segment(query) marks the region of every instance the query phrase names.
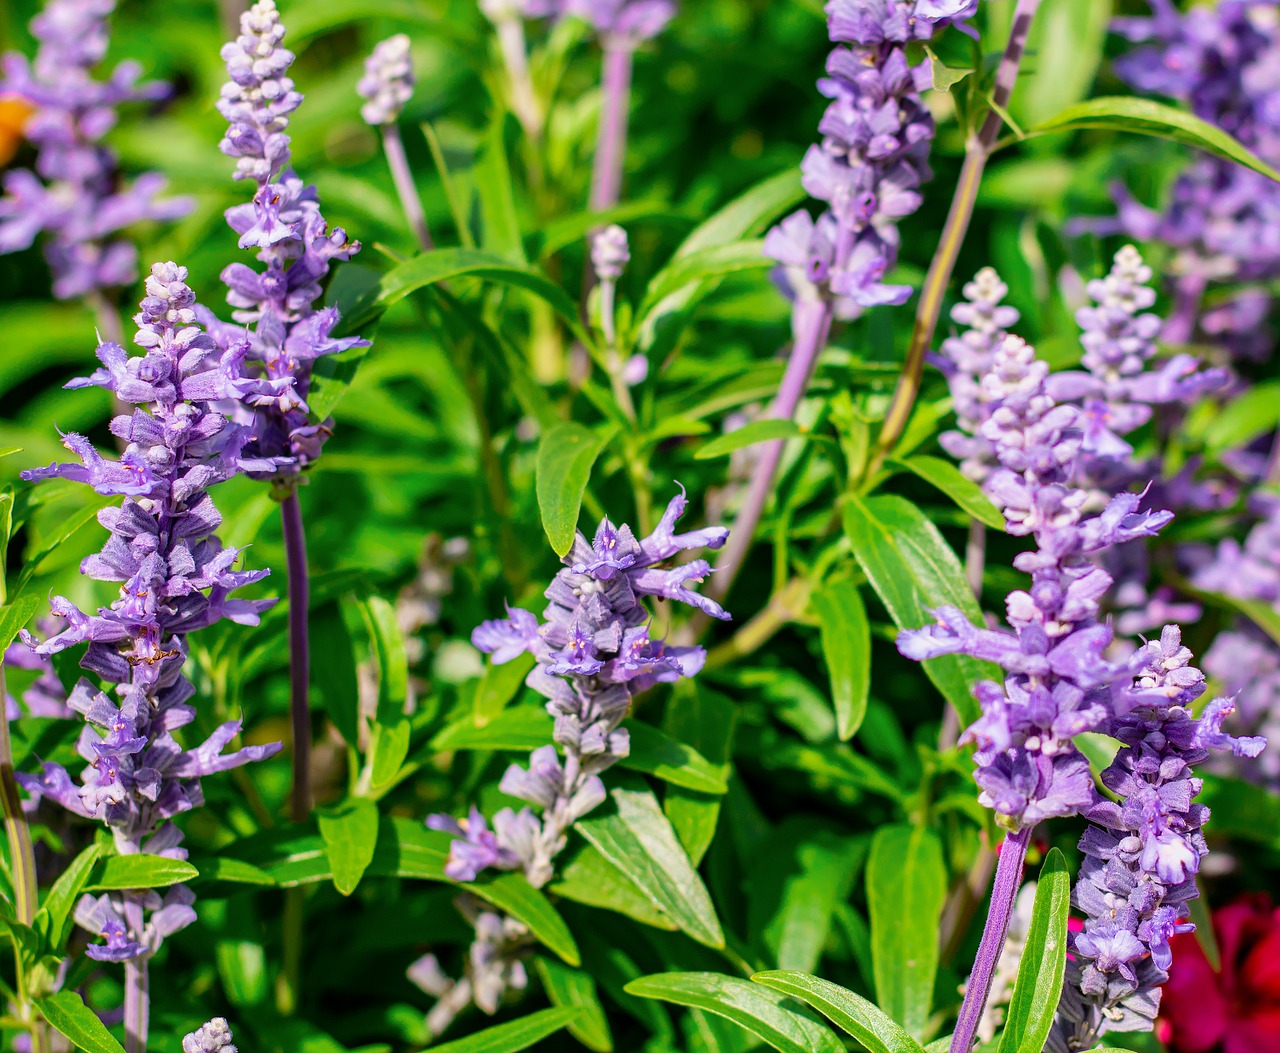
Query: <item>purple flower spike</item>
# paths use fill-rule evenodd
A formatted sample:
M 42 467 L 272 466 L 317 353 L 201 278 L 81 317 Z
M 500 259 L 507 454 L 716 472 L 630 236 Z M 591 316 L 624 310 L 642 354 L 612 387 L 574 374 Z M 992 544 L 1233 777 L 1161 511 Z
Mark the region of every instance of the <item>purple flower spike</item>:
M 399 34 L 379 43 L 366 61 L 364 75 L 357 86 L 357 91 L 366 101 L 361 110 L 361 117 L 372 126 L 392 124 L 398 119 L 412 96 L 415 80 L 410 51 L 411 43 L 407 35 Z
M 98 348 L 103 368 L 70 386 L 101 386 L 141 408 L 114 418 L 111 430 L 129 443 L 119 462 L 107 460 L 77 435 L 63 439 L 84 465 L 56 465 L 23 473 L 28 480 L 57 476 L 83 482 L 105 495 L 126 494 L 123 504 L 98 513 L 110 535 L 101 552 L 85 559 L 80 569 L 89 578 L 122 584 L 115 602 L 87 614 L 62 597 L 50 604 L 62 628 L 40 643 L 28 634 L 23 637 L 42 658 L 87 642 L 82 666 L 118 686 L 114 699 L 82 679 L 66 703 L 87 721 L 78 746 L 86 765 L 77 784 L 61 765 L 45 764 L 39 776 L 17 775 L 24 788 L 111 828 L 117 851 L 186 858 L 174 817 L 202 803 L 200 777 L 274 755 L 280 744 L 224 752 L 239 731 L 239 721 L 222 725 L 202 745 L 183 750 L 172 733 L 194 720 L 193 685 L 183 674 L 188 634 L 226 618 L 251 625 L 273 601 L 231 599 L 231 592 L 265 578 L 267 571 L 234 570 L 240 552 L 222 547 L 215 534 L 221 520 L 207 489 L 263 462 L 242 456 L 251 434 L 213 408 L 229 399 L 236 376 L 218 363 L 216 344 L 194 323 L 199 309 L 186 280 L 187 270 L 171 263 L 154 265 L 135 321 L 141 356 L 129 357 L 115 344 Z M 168 935 L 194 921 L 193 895 L 177 885 L 163 896 L 147 891 L 112 893 L 82 901 L 76 919 L 107 942 L 89 947 L 89 956 L 105 961 L 146 960 Z
M 229 1025 L 225 1018 L 215 1017 L 195 1031 L 185 1036 L 182 1042 L 182 1053 L 237 1053 L 237 1048 L 233 1043 L 233 1036 Z
M 157 199 L 167 184 L 158 173 L 145 173 L 130 184 L 121 183 L 116 156 L 101 142 L 116 122 L 116 108 L 123 103 L 164 98 L 168 87 L 156 82 L 137 83 L 140 71 L 133 63 L 121 63 L 105 81 L 94 80 L 91 72 L 104 58 L 109 41 L 107 22 L 115 7 L 114 0 L 49 0 L 30 28 L 40 45 L 33 63 L 13 52 L 3 55 L 0 96 L 13 95 L 31 104 L 36 111 L 24 131 L 37 150 L 35 171 L 11 170 L 4 178 L 4 196 L 0 198 L 0 253 L 24 250 L 43 232 L 46 237 L 44 251 L 53 275 L 53 294 L 60 299 L 83 297 L 133 284 L 137 277 L 137 252 L 120 234 L 140 222 L 177 219 L 193 208 L 188 198 Z
M 257 271 L 243 263 L 232 264 L 223 273 L 235 324 L 224 324 L 205 310 L 199 316 L 223 353 L 243 363 L 243 380 L 232 391 L 239 404 L 236 419 L 251 428 L 256 451 L 275 462 L 247 472 L 253 477 L 276 479 L 288 488 L 296 485 L 298 475 L 319 455 L 332 423 L 311 421 L 307 405 L 313 365 L 318 358 L 369 344 L 358 337 L 333 337 L 340 318 L 336 309 L 316 307 L 332 262 L 347 259 L 361 248 L 339 228 L 329 229 L 321 213 L 317 193 L 290 170 L 289 117 L 303 101 L 288 73 L 295 56 L 283 46 L 284 31 L 274 0 L 260 0 L 241 16 L 240 35 L 222 49 L 230 79 L 223 89 L 217 108 L 231 125 L 219 148 L 237 161 L 235 178 L 255 181 L 253 201 L 227 210 L 226 219 L 239 236 L 241 248 L 255 248 L 263 270 Z

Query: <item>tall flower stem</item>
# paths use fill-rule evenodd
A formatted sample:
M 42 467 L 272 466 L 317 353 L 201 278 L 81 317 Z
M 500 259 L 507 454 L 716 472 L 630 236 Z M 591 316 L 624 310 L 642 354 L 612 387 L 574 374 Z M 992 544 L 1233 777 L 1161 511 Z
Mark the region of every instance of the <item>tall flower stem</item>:
M 431 251 L 434 247 L 423 207 L 406 154 L 398 125 L 389 123 L 380 126 L 383 144 L 389 168 L 404 212 L 416 239 L 424 251 Z
M 991 901 L 986 923 L 949 1048 L 950 1053 L 969 1053 L 990 992 L 996 966 L 1004 946 L 1012 913 L 1021 881 L 1024 863 L 1033 828 L 1029 827 L 1007 834 L 1002 847 L 992 889 Z
M 124 996 L 124 1024 L 126 1053 L 146 1053 L 149 1027 L 149 959 L 145 956 L 127 960 L 124 964 L 125 989 Z M 126 894 L 124 919 L 131 935 L 136 939 L 141 937 L 144 926 L 143 904 L 130 894 Z
M 898 442 L 910 417 L 921 386 L 925 356 L 932 342 L 945 296 L 959 252 L 968 230 L 985 166 L 996 144 L 1017 76 L 1030 28 L 1041 0 L 1018 0 L 1007 45 L 997 71 L 992 97 L 992 105 L 977 133 L 970 136 L 959 179 L 938 245 L 922 287 L 915 323 L 905 362 L 874 451 L 869 460 L 864 478 L 872 477 Z
M 606 40 L 604 45 L 601 82 L 602 108 L 597 146 L 594 158 L 589 207 L 595 213 L 617 206 L 621 192 L 628 127 L 634 47 L 626 41 Z
M 298 493 L 295 487 L 281 503 L 281 510 L 288 579 L 288 614 L 290 657 L 290 698 L 293 745 L 293 780 L 291 796 L 291 815 L 294 822 L 305 822 L 311 809 L 310 767 L 311 721 L 309 702 L 309 677 L 310 671 L 308 622 L 309 584 L 305 532 Z
M 32 926 L 38 907 L 38 893 L 36 867 L 29 825 L 23 810 L 16 780 L 9 720 L 6 713 L 0 716 L 0 803 L 2 807 L 13 880 L 16 918 L 22 924 Z M 21 948 L 14 943 L 16 990 L 21 1003 L 17 1010 L 32 1026 L 32 1046 L 34 1053 L 42 1053 L 47 1047 L 47 1034 L 43 1021 L 35 1020 L 26 988 L 26 980 Z M 7 698 L 3 664 L 0 662 L 0 702 Z
M 756 529 L 771 492 L 785 442 L 778 440 L 763 445 L 728 542 L 721 553 L 706 591 L 714 600 L 721 601 L 727 595 L 751 546 Z M 797 302 L 794 315 L 794 340 L 778 394 L 770 411 L 772 419 L 791 420 L 813 376 L 819 353 L 825 345 L 832 322 L 832 307 L 825 299 Z
M 510 78 L 511 102 L 512 110 L 529 138 L 535 142 L 540 140 L 543 132 L 543 117 L 530 72 L 523 21 L 520 17 L 501 18 L 496 27 L 502 57 Z

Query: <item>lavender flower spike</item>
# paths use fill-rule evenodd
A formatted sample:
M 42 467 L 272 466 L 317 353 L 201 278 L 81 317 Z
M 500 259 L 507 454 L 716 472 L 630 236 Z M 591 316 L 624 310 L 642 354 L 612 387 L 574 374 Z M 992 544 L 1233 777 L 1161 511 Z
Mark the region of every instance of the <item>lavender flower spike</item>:
M 465 821 L 437 815 L 428 819 L 428 826 L 455 834 L 445 872 L 455 881 L 472 881 L 483 869 L 521 870 L 534 887 L 543 887 L 554 877 L 554 858 L 566 847 L 569 828 L 607 798 L 601 774 L 629 752 L 629 734 L 621 726 L 634 696 L 654 685 L 696 675 L 706 659 L 702 647 L 675 647 L 650 637 L 648 613 L 639 601 L 643 595 L 666 597 L 695 606 L 711 617 L 729 619 L 720 606 L 689 588 L 710 573 L 706 561 L 696 560 L 667 568 L 660 567 L 684 550 L 722 547 L 728 531 L 717 527 L 676 534 L 675 528 L 687 505 L 683 491 L 672 499 L 654 533 L 639 541 L 628 527 L 602 520 L 591 542 L 579 532 L 561 570 L 544 593 L 549 602 L 541 622 L 531 612 L 509 608 L 507 619 L 485 622 L 473 632 L 473 644 L 501 664 L 529 651 L 538 663 L 525 682 L 549 700 L 546 707 L 554 719 L 552 742 L 533 751 L 525 768 L 513 763 L 502 778 L 500 790 L 533 806 L 499 811 L 490 826 L 476 808 Z M 481 947 L 486 970 L 472 969 L 467 980 L 445 981 L 431 958 L 429 992 L 437 994 L 436 1024 L 447 1025 L 469 992 L 482 1010 L 494 1012 L 501 992 L 475 984 L 479 975 L 504 977 L 498 964 L 510 965 L 523 944 L 504 929 L 486 933 L 478 928 L 472 966 Z
M 114 0 L 49 0 L 30 28 L 39 45 L 33 64 L 14 52 L 3 55 L 0 96 L 11 95 L 27 101 L 36 111 L 24 131 L 38 151 L 34 171 L 15 169 L 4 176 L 4 196 L 0 198 L 0 253 L 25 250 L 42 231 L 46 236 L 44 251 L 53 275 L 53 293 L 60 299 L 84 297 L 101 300 L 104 292 L 132 284 L 138 276 L 135 246 L 120 236 L 123 230 L 143 221 L 176 219 L 192 209 L 188 198 L 158 199 L 166 183 L 158 173 L 146 173 L 130 184 L 121 184 L 116 157 L 101 141 L 115 124 L 117 107 L 122 103 L 154 100 L 166 96 L 168 87 L 157 82 L 138 83 L 140 69 L 133 63 L 121 63 L 106 80 L 95 80 L 91 74 L 105 55 L 109 41 L 107 21 L 115 6 Z M 107 332 L 114 336 L 120 326 L 113 320 Z
M 103 495 L 125 495 L 122 503 L 98 513 L 110 536 L 100 553 L 84 559 L 80 572 L 96 580 L 121 583 L 118 600 L 90 615 L 59 596 L 50 605 L 67 627 L 41 643 L 26 633 L 23 639 L 44 657 L 87 642 L 82 666 L 116 687 L 116 701 L 81 679 L 67 703 L 87 721 L 78 749 L 87 763 L 78 785 L 61 765 L 45 763 L 39 776 L 18 775 L 23 786 L 81 816 L 106 823 L 120 854 L 146 853 L 185 859 L 174 817 L 202 803 L 201 777 L 274 755 L 280 744 L 224 752 L 241 729 L 239 720 L 220 725 L 203 744 L 183 750 L 172 733 L 195 720 L 192 683 L 183 675 L 188 634 L 225 619 L 252 625 L 273 601 L 233 599 L 233 591 L 265 578 L 268 571 L 233 570 L 239 551 L 222 547 L 215 534 L 221 519 L 207 489 L 244 471 L 272 471 L 274 462 L 245 454 L 251 433 L 213 408 L 230 399 L 239 378 L 233 363 L 221 362 L 214 341 L 195 324 L 196 303 L 184 268 L 170 263 L 154 265 L 136 321 L 140 356 L 129 357 L 119 345 L 103 344 L 97 350 L 103 367 L 68 387 L 100 386 L 140 408 L 112 420 L 111 431 L 128 445 L 119 463 L 103 459 L 86 440 L 69 434 L 63 440 L 84 462 L 22 472 L 27 480 L 59 477 L 85 482 Z M 182 885 L 160 894 L 147 889 L 83 898 L 76 920 L 107 943 L 89 947 L 89 957 L 126 963 L 125 1026 L 130 1052 L 145 1050 L 147 1027 L 146 962 L 167 936 L 194 921 L 193 894 Z
M 231 1030 L 225 1018 L 216 1017 L 185 1037 L 182 1042 L 182 1053 L 237 1053 L 237 1048 L 233 1043 Z
M 362 118 L 369 124 L 375 126 L 391 124 L 398 120 L 412 95 L 415 82 L 408 35 L 398 34 L 379 43 L 366 61 L 365 74 L 357 86 L 358 93 L 367 100 L 361 111 Z

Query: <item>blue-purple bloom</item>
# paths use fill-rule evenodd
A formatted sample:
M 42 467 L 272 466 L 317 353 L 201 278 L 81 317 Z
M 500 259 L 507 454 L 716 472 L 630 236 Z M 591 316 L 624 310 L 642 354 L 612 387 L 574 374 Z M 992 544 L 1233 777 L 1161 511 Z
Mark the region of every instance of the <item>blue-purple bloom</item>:
M 777 278 L 793 299 L 825 298 L 833 303 L 838 317 L 852 317 L 869 306 L 903 303 L 910 294 L 910 287 L 885 285 L 881 279 L 896 264 L 899 240 L 897 222 L 921 206 L 920 185 L 931 176 L 927 161 L 935 124 L 919 93 L 933 86 L 928 60 L 911 66 L 905 47 L 910 41 L 928 39 L 939 26 L 969 17 L 976 9 L 976 0 L 831 0 L 826 7 L 830 37 L 838 45 L 827 60 L 828 77 L 818 82 L 819 91 L 831 101 L 820 124 L 822 143 L 811 147 L 802 164 L 804 189 L 827 206 L 817 220 L 801 209 L 769 232 L 764 251 L 781 265 Z
M 78 785 L 61 765 L 46 762 L 39 776 L 18 775 L 21 785 L 81 816 L 107 823 L 120 854 L 147 853 L 182 859 L 187 855 L 173 817 L 202 803 L 201 777 L 274 755 L 280 744 L 224 752 L 240 731 L 241 721 L 224 722 L 200 745 L 184 749 L 172 733 L 194 721 L 193 684 L 183 675 L 188 634 L 225 619 L 252 626 L 273 601 L 235 599 L 233 591 L 263 579 L 269 571 L 234 570 L 240 551 L 223 548 L 215 535 L 221 518 L 207 490 L 243 471 L 270 471 L 275 463 L 245 455 L 250 433 L 213 408 L 227 399 L 238 377 L 219 359 L 215 343 L 195 325 L 196 299 L 186 283 L 187 269 L 171 263 L 154 265 L 136 321 L 140 355 L 130 357 L 116 344 L 101 344 L 97 353 L 104 367 L 67 387 L 99 386 L 140 408 L 112 420 L 111 431 L 127 445 L 119 461 L 103 459 L 82 436 L 64 435 L 64 442 L 82 461 L 23 472 L 28 481 L 56 477 L 84 482 L 103 495 L 125 495 L 122 504 L 102 509 L 97 518 L 111 534 L 101 552 L 84 559 L 80 572 L 96 580 L 122 583 L 116 602 L 87 614 L 64 597 L 54 597 L 50 607 L 66 628 L 40 643 L 24 632 L 24 638 L 42 658 L 87 642 L 81 666 L 116 686 L 114 700 L 82 678 L 67 701 L 87 722 L 78 747 L 87 764 Z M 190 891 L 177 885 L 163 896 L 145 889 L 83 900 L 77 919 L 108 940 L 90 956 L 116 961 L 151 955 L 165 936 L 195 919 Z
M 412 96 L 415 81 L 410 48 L 410 38 L 404 34 L 398 34 L 379 43 L 366 61 L 364 74 L 357 86 L 357 91 L 366 101 L 361 110 L 361 117 L 369 124 L 375 126 L 396 123 Z
M 119 104 L 164 98 L 168 86 L 155 82 L 138 83 L 140 68 L 134 63 L 121 63 L 104 81 L 94 80 L 93 71 L 106 54 L 109 38 L 107 22 L 116 0 L 50 0 L 30 24 L 39 46 L 33 63 L 16 53 L 4 54 L 0 94 L 19 97 L 35 107 L 24 133 L 37 149 L 36 170 L 14 169 L 4 176 L 4 195 L 0 200 L 0 253 L 27 249 L 42 232 L 45 236 L 44 251 L 53 275 L 53 292 L 59 299 L 70 299 L 130 285 L 137 279 L 137 249 L 119 233 L 141 221 L 174 219 L 191 210 L 187 198 L 157 199 L 167 183 L 159 173 L 146 173 L 130 183 L 122 183 L 116 157 L 102 141 L 115 124 Z
M 557 14 L 576 17 L 588 22 L 600 37 L 618 46 L 636 46 L 659 35 L 677 12 L 675 0 L 558 0 Z
M 256 449 L 262 456 L 279 459 L 278 466 L 264 474 L 292 487 L 300 473 L 317 457 L 331 430 L 330 422 L 312 423 L 306 401 L 314 362 L 322 356 L 369 345 L 359 337 L 334 337 L 340 314 L 335 307 L 317 307 L 332 260 L 345 260 L 360 249 L 340 228 L 329 229 L 322 215 L 316 191 L 290 170 L 289 116 L 303 101 L 288 73 L 295 55 L 281 45 L 285 33 L 273 0 L 260 0 L 241 16 L 240 35 L 221 51 L 230 77 L 216 105 L 230 126 L 219 148 L 238 162 L 235 178 L 255 181 L 253 201 L 227 210 L 227 222 L 240 236 L 239 247 L 256 249 L 262 271 L 238 262 L 222 271 L 236 324 L 223 324 L 206 310 L 201 317 L 228 361 L 244 372 L 233 393 L 243 407 L 238 417 L 251 426 Z
M 225 1018 L 215 1017 L 193 1032 L 185 1036 L 182 1042 L 182 1053 L 237 1053 L 237 1048 L 233 1043 L 233 1036 L 229 1025 Z

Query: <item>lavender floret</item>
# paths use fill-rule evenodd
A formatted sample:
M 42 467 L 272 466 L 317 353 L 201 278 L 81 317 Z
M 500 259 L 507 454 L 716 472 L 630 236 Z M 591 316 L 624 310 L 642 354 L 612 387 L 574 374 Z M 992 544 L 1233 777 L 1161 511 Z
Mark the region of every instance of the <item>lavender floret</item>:
M 130 357 L 119 345 L 103 344 L 97 350 L 103 368 L 67 387 L 98 386 L 112 391 L 121 401 L 147 407 L 113 419 L 110 430 L 128 445 L 119 462 L 103 459 L 83 437 L 68 434 L 63 441 L 82 461 L 22 472 L 27 481 L 57 477 L 84 482 L 103 495 L 125 495 L 122 504 L 101 510 L 99 520 L 111 533 L 101 552 L 84 559 L 80 572 L 96 580 L 121 583 L 119 599 L 94 613 L 85 613 L 64 597 L 54 596 L 50 608 L 66 627 L 41 643 L 25 632 L 23 638 L 42 658 L 87 642 L 81 666 L 116 686 L 117 702 L 82 678 L 67 703 L 87 721 L 78 749 L 87 763 L 78 785 L 61 765 L 46 762 L 39 776 L 18 774 L 21 785 L 81 816 L 107 823 L 120 854 L 147 853 L 185 860 L 182 837 L 172 818 L 202 803 L 201 777 L 274 755 L 280 744 L 225 751 L 241 730 L 240 720 L 223 723 L 202 744 L 184 750 L 172 733 L 194 721 L 193 685 L 183 674 L 189 634 L 225 619 L 252 626 L 274 601 L 233 599 L 235 590 L 266 578 L 268 571 L 234 570 L 240 551 L 223 548 L 214 533 L 222 520 L 207 489 L 244 471 L 272 470 L 274 463 L 245 454 L 251 435 L 213 407 L 229 397 L 238 377 L 195 323 L 196 303 L 184 268 L 168 263 L 154 265 L 138 315 L 135 341 L 144 354 Z M 88 952 L 101 960 L 121 961 L 150 956 L 166 936 L 194 920 L 193 895 L 181 885 L 163 895 L 145 889 L 82 899 L 77 920 L 108 941 Z
M 367 100 L 361 109 L 361 117 L 370 125 L 377 126 L 395 123 L 412 97 L 415 81 L 410 48 L 412 43 L 406 34 L 398 34 L 379 43 L 366 61 L 364 74 L 357 86 L 358 93 Z
M 237 262 L 222 272 L 236 324 L 224 324 L 205 310 L 200 316 L 224 354 L 243 374 L 233 393 L 241 405 L 236 418 L 251 427 L 257 451 L 278 463 L 273 470 L 249 474 L 275 479 L 286 488 L 296 485 L 297 476 L 317 457 L 330 432 L 330 422 L 312 423 L 307 402 L 313 366 L 318 358 L 369 344 L 358 337 L 334 337 L 340 317 L 336 308 L 317 306 L 332 261 L 347 259 L 361 248 L 339 228 L 329 229 L 321 213 L 317 192 L 289 170 L 288 117 L 303 101 L 288 73 L 295 55 L 282 46 L 285 31 L 273 0 L 260 0 L 241 16 L 240 35 L 222 49 L 231 81 L 223 87 L 218 109 L 231 125 L 220 149 L 237 160 L 236 179 L 253 179 L 257 185 L 251 202 L 226 211 L 227 222 L 239 235 L 241 248 L 256 248 L 262 271 Z
M 121 182 L 116 157 L 102 140 L 115 124 L 119 104 L 164 98 L 168 86 L 157 82 L 138 83 L 140 68 L 134 63 L 120 63 L 104 81 L 94 80 L 93 71 L 105 55 L 109 40 L 107 20 L 115 9 L 115 0 L 50 0 L 30 27 L 39 44 L 34 63 L 15 53 L 4 54 L 0 94 L 20 97 L 36 109 L 24 132 L 37 149 L 36 170 L 14 169 L 4 176 L 4 195 L 0 200 L 0 253 L 27 249 L 41 233 L 46 235 L 44 251 L 53 275 L 53 293 L 59 300 L 90 296 L 132 284 L 137 278 L 137 251 L 119 232 L 143 221 L 176 219 L 192 209 L 190 198 L 159 198 L 167 183 L 159 173 L 145 173 L 128 185 Z
M 216 1017 L 185 1037 L 182 1042 L 182 1053 L 237 1053 L 237 1048 L 233 1043 L 233 1038 L 230 1027 L 225 1018 Z

